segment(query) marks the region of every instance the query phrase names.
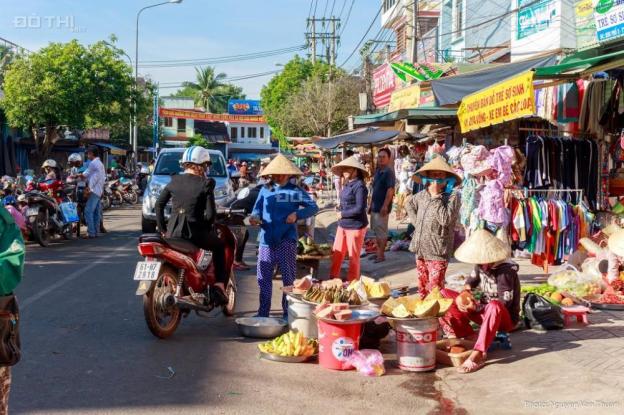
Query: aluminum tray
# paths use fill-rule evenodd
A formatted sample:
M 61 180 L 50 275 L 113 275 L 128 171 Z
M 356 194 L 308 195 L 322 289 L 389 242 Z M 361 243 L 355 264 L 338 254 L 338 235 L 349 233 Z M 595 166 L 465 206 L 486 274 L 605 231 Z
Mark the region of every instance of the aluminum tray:
M 315 358 L 319 355 L 317 354 L 310 356 L 282 356 L 275 354 L 267 353 L 263 352 L 259 352 L 261 358 L 272 361 L 288 363 L 302 363 L 311 359 Z

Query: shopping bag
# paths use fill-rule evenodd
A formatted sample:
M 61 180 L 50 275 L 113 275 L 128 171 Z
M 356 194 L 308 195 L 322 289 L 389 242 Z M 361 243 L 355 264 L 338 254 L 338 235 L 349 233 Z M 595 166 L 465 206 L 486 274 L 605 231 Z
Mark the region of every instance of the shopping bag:
M 64 202 L 59 205 L 63 218 L 64 224 L 71 223 L 79 222 L 79 218 L 76 204 L 72 202 Z
M 549 330 L 562 329 L 564 325 L 562 313 L 560 307 L 551 303 L 543 297 L 533 293 L 528 293 L 525 298 L 522 307 L 524 314 L 524 321 L 527 328 L 541 330 Z

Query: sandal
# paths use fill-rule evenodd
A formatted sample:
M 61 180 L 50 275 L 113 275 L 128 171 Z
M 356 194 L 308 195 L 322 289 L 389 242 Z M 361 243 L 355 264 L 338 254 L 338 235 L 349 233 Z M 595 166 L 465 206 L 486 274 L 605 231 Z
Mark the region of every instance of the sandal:
M 462 365 L 457 368 L 457 371 L 462 374 L 466 374 L 475 372 L 482 368 L 485 364 L 485 359 L 483 359 L 479 362 L 477 363 L 469 359 L 467 359 Z

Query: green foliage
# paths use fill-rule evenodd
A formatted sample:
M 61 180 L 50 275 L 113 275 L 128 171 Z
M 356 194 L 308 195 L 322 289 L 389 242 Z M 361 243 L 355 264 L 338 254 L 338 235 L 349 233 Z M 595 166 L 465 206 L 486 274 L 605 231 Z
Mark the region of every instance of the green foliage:
M 268 84 L 261 90 L 262 107 L 275 136 L 301 136 L 308 135 L 312 132 L 293 122 L 290 116 L 292 109 L 288 102 L 291 97 L 299 93 L 307 80 L 314 78 L 327 80 L 329 76 L 330 66 L 322 62 L 315 62 L 296 56 L 287 63 L 279 74 L 272 78 Z M 333 77 L 345 75 L 344 71 L 335 67 L 330 69 Z
M 31 130 L 40 158 L 46 157 L 57 140 L 62 136 L 61 132 L 66 128 L 77 129 L 106 126 L 123 118 L 128 119 L 132 87 L 131 67 L 120 57 L 120 51 L 110 47 L 103 41 L 86 47 L 74 40 L 67 43 L 52 43 L 37 52 L 16 58 L 5 74 L 4 91 L 6 96 L 0 103 L 5 111 L 10 125 Z
M 0 86 L 1 88 L 4 80 L 4 75 L 9 65 L 13 60 L 15 56 L 12 50 L 6 46 L 0 44 Z
M 193 97 L 196 104 L 204 108 L 207 112 L 214 113 L 223 113 L 227 111 L 227 103 L 230 98 L 236 99 L 245 98 L 241 87 L 226 83 L 223 80 L 228 76 L 224 73 L 215 74 L 214 67 L 209 66 L 202 68 L 196 68 L 196 82 L 185 82 L 183 89 L 178 91 L 174 96 L 183 97 Z
M 191 138 L 189 138 L 188 142 L 186 146 L 186 147 L 197 146 L 203 147 L 208 149 L 212 149 L 213 148 L 213 144 L 211 143 L 205 138 L 200 134 L 196 134 Z

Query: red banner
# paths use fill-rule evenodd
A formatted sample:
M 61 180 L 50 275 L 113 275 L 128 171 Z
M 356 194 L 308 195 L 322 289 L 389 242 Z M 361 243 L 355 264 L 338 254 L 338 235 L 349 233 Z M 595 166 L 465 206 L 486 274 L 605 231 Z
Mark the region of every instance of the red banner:
M 386 106 L 390 103 L 392 93 L 396 87 L 396 76 L 391 68 L 389 64 L 385 63 L 374 70 L 373 77 L 373 99 L 374 105 L 378 108 Z
M 266 120 L 264 116 L 250 115 L 217 114 L 207 113 L 190 110 L 160 108 L 159 113 L 160 117 L 166 117 L 190 119 L 215 122 L 230 122 L 253 123 L 266 123 Z

